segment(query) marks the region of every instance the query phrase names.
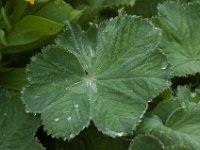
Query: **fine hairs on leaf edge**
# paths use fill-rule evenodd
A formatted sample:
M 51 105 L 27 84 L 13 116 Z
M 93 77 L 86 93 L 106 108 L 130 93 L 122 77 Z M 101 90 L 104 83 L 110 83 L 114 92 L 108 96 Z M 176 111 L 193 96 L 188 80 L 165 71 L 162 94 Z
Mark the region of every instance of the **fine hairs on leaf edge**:
M 157 95 L 153 95 L 151 99 L 150 97 L 149 100 L 146 104 L 146 107 L 142 114 L 139 116 L 139 120 L 138 121 L 132 128 L 130 132 L 131 133 L 125 133 L 118 135 L 112 136 L 107 132 L 113 132 L 118 133 L 114 131 L 108 129 L 108 131 L 104 131 L 97 126 L 98 130 L 102 132 L 104 134 L 113 137 L 119 137 L 124 136 L 130 134 L 131 134 L 132 131 L 136 130 L 137 126 L 139 126 L 142 121 L 142 119 L 144 115 L 145 114 L 148 107 L 148 103 L 152 101 L 152 99 L 158 95 L 163 91 L 167 89 L 172 84 L 170 83 L 172 82 L 168 81 L 169 84 L 168 87 L 164 88 L 159 91 Z M 99 28 L 102 25 L 106 24 L 106 23 L 111 21 L 116 20 L 119 18 L 128 18 L 132 19 L 132 18 L 136 19 L 138 18 L 142 21 L 146 21 L 146 23 L 149 23 L 151 27 L 152 25 L 152 30 L 157 29 L 155 30 L 160 30 L 160 29 L 154 26 L 152 22 L 148 19 L 145 19 L 139 16 L 128 15 L 126 14 L 122 16 L 118 16 L 114 18 L 111 18 L 99 24 Z M 41 53 L 39 53 L 32 57 L 31 60 L 32 61 L 36 59 L 37 59 L 38 56 L 46 52 L 46 48 L 51 47 L 59 47 L 59 45 L 58 44 L 51 44 L 53 45 L 49 45 L 43 48 Z M 72 138 L 66 138 L 70 140 L 71 139 L 77 135 L 90 124 L 90 121 L 92 121 L 91 119 L 87 125 L 83 127 L 83 129 L 76 133 L 74 135 Z M 50 129 L 49 131 L 44 127 L 48 134 L 52 136 L 58 138 L 62 136 L 55 136 L 54 134 L 50 133 Z M 26 88 L 26 87 L 30 86 L 30 83 L 31 79 L 29 79 L 29 84 L 22 89 L 21 93 L 23 93 Z M 23 97 L 22 96 L 22 100 L 26 106 L 26 111 L 29 112 L 30 112 L 26 103 L 23 99 Z M 42 113 L 42 111 L 38 111 L 36 112 L 32 112 L 35 113 Z M 159 43 L 159 39 L 158 41 L 155 47 L 157 47 Z M 70 53 L 66 48 L 62 47 L 63 48 L 68 52 Z M 81 29 L 80 27 L 80 31 L 83 32 L 85 31 L 81 30 Z M 56 40 L 55 38 L 55 43 L 56 43 L 57 38 Z M 27 73 L 29 70 L 26 69 Z M 63 35 L 61 34 L 62 35 L 57 35 L 59 36 Z M 160 32 L 159 32 L 160 34 L 162 33 Z M 28 63 L 27 67 L 29 65 Z M 42 123 L 43 125 L 43 122 Z

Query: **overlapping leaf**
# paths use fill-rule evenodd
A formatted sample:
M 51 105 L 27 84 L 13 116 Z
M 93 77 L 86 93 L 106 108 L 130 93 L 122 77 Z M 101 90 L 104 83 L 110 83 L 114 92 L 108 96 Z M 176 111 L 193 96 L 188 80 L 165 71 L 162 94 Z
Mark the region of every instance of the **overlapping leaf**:
M 200 22 L 200 17 L 198 14 L 200 10 L 200 4 L 189 4 L 185 5 L 178 3 L 173 3 L 167 2 L 159 6 L 159 16 L 157 21 L 156 21 L 158 26 L 163 29 L 163 35 L 164 35 L 162 39 L 161 46 L 164 52 L 165 53 L 166 53 L 170 63 L 174 66 L 174 76 L 185 76 L 189 74 L 194 74 L 198 72 L 200 72 L 200 50 L 199 52 L 200 44 L 200 30 L 199 26 Z
M 160 140 L 155 137 L 151 135 L 138 135 L 140 136 L 136 137 L 130 145 L 129 150 L 148 150 L 146 149 L 151 150 L 162 150 L 164 149 L 164 145 L 163 144 Z
M 16 92 L 11 92 L 4 90 L 0 89 L 0 149 L 3 150 L 40 150 L 42 149 L 41 145 L 34 140 L 34 134 L 36 131 L 39 125 L 39 119 L 31 115 L 25 113 L 24 108 L 19 98 L 19 94 L 14 93 Z
M 200 117 L 199 119 L 200 111 L 200 107 L 199 105 L 194 103 L 189 102 L 184 105 L 183 105 L 172 111 L 170 115 L 168 117 L 166 121 L 161 118 L 157 117 L 159 116 L 154 116 L 146 118 L 144 120 L 139 131 L 143 133 L 143 132 L 147 134 L 151 134 L 155 136 L 161 140 L 168 149 L 177 149 L 182 147 L 183 149 L 198 150 L 200 149 Z
M 56 45 L 50 46 L 44 49 L 41 54 L 33 57 L 31 64 L 27 66 L 29 85 L 23 91 L 23 100 L 25 101 L 27 110 L 36 113 L 41 113 L 43 123 L 46 130 L 54 136 L 66 139 L 71 139 L 90 123 L 92 120 L 100 131 L 113 137 L 126 135 L 132 132 L 142 117 L 147 107 L 147 102 L 169 86 L 168 75 L 166 65 L 166 60 L 164 56 L 156 50 L 160 36 L 160 31 L 147 21 L 141 18 L 129 16 L 120 16 L 100 24 L 98 28 L 92 27 L 86 32 L 82 31 L 77 25 L 69 24 L 65 31 L 56 41 Z

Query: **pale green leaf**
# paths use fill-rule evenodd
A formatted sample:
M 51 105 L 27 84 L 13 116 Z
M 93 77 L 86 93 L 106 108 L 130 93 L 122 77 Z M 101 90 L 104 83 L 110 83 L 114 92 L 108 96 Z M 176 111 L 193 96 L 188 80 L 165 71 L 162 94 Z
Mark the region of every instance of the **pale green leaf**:
M 134 139 L 131 143 L 129 149 L 130 150 L 164 150 L 164 146 L 162 142 L 158 139 L 155 137 L 151 135 L 140 135 L 135 138 Z
M 183 146 L 187 148 L 187 147 L 191 150 L 199 150 L 200 148 L 200 117 L 199 119 L 200 111 L 200 106 L 199 104 L 191 103 L 186 103 L 184 107 L 183 105 L 182 108 L 178 108 L 175 110 L 170 114 L 165 122 L 162 121 L 159 117 L 155 116 L 145 118 L 139 129 L 139 133 L 140 132 L 153 135 L 160 139 L 166 146 L 178 145 Z
M 0 89 L 0 149 L 3 150 L 39 150 L 43 149 L 39 143 L 34 139 L 34 135 L 37 130 L 38 127 L 40 122 L 38 118 L 31 115 L 25 113 L 24 106 L 21 102 L 19 98 L 19 94 L 15 92 Z
M 156 28 L 149 22 L 141 18 L 129 16 L 121 16 L 107 21 L 99 25 L 98 29 L 91 27 L 87 32 L 81 31 L 80 27 L 73 24 L 69 24 L 64 33 L 56 39 L 56 45 L 50 46 L 44 49 L 41 54 L 33 57 L 31 64 L 27 66 L 29 85 L 23 91 L 23 99 L 27 105 L 26 109 L 32 112 L 41 114 L 44 127 L 48 132 L 54 136 L 70 139 L 76 135 L 93 121 L 99 130 L 108 135 L 113 137 L 131 134 L 138 124 L 147 108 L 147 103 L 154 97 L 165 89 L 169 87 L 170 83 L 168 80 L 168 69 L 163 67 L 163 63 L 166 64 L 165 56 L 156 50 L 160 36 L 160 30 Z
M 169 61 L 173 66 L 174 72 L 173 76 L 185 76 L 190 74 L 194 74 L 198 72 L 200 72 L 200 50 L 199 52 L 200 44 L 200 30 L 199 26 L 200 22 L 200 17 L 198 13 L 200 12 L 200 4 L 183 4 L 171 2 L 166 2 L 166 3 L 159 5 L 158 9 L 159 11 L 159 15 L 158 19 L 156 23 L 162 30 L 163 28 L 163 36 L 162 40 L 161 45 L 160 45 L 163 51 L 167 56 Z

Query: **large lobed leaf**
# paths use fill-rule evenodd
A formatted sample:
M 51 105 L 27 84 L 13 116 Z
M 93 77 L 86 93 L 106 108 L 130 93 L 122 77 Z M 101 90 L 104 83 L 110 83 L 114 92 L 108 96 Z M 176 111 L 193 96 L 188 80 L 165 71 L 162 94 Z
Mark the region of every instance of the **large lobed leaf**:
M 113 137 L 126 135 L 131 133 L 136 127 L 141 120 L 146 109 L 148 101 L 165 89 L 169 87 L 168 75 L 166 65 L 166 59 L 161 53 L 156 50 L 160 37 L 160 30 L 156 28 L 148 21 L 141 18 L 129 16 L 121 16 L 102 23 L 98 28 L 92 27 L 86 32 L 82 31 L 77 25 L 70 24 L 63 34 L 56 39 L 56 44 L 43 49 L 42 53 L 32 57 L 32 61 L 27 67 L 29 85 L 23 91 L 22 97 L 26 104 L 26 110 L 36 113 L 41 113 L 42 121 L 46 130 L 54 136 L 66 139 L 71 139 L 76 135 L 84 128 L 89 125 L 90 121 L 93 121 L 99 130 L 108 135 Z
M 159 15 L 156 22 L 159 27 L 164 30 L 163 31 L 164 35 L 162 39 L 161 46 L 163 50 L 163 52 L 167 55 L 169 62 L 173 65 L 174 69 L 174 76 L 185 76 L 189 74 L 194 74 L 198 72 L 200 72 L 200 50 L 199 52 L 200 44 L 200 30 L 199 26 L 200 22 L 200 18 L 199 14 L 200 8 L 200 4 L 189 4 L 185 5 L 178 3 L 166 2 L 166 3 L 159 5 L 158 9 Z
M 24 107 L 21 102 L 19 98 L 19 94 L 18 93 L 0 89 L 0 149 L 3 150 L 39 150 L 43 149 L 40 144 L 35 141 L 34 139 L 34 135 L 36 131 L 39 126 L 39 119 L 29 114 L 25 114 Z

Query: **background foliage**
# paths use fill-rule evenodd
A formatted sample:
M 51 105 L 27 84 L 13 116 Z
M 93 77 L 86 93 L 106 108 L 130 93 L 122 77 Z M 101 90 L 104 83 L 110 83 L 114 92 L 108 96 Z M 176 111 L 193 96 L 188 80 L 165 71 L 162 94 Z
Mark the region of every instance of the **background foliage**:
M 200 92 L 199 88 L 200 56 L 200 36 L 199 32 L 200 16 L 200 4 L 198 0 L 173 0 L 169 1 L 161 0 L 67 0 L 38 0 L 32 5 L 23 0 L 1 0 L 0 5 L 1 9 L 0 18 L 0 150 L 25 150 L 29 149 L 38 150 L 42 149 L 53 150 L 171 150 L 200 150 L 200 144 Z

